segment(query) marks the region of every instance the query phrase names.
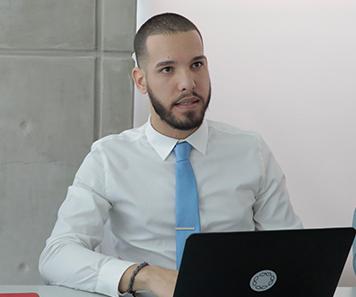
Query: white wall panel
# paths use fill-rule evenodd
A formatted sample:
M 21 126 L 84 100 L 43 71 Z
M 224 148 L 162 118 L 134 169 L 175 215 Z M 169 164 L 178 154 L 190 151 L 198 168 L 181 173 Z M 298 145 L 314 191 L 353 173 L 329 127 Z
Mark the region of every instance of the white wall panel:
M 138 26 L 154 14 L 168 11 L 180 13 L 191 19 L 201 29 L 209 62 L 212 81 L 212 100 L 208 115 L 211 119 L 224 121 L 244 129 L 257 131 L 261 133 L 271 148 L 287 176 L 292 201 L 306 227 L 350 226 L 356 202 L 354 191 L 356 180 L 355 166 L 356 162 L 356 80 L 356 2 L 351 0 L 333 1 L 285 0 L 223 0 L 219 1 L 207 0 L 151 1 L 139 0 L 138 5 Z M 135 104 L 135 126 L 147 121 L 148 109 L 147 99 L 136 93 Z M 351 269 L 350 258 L 340 284 L 356 284 L 356 278 Z

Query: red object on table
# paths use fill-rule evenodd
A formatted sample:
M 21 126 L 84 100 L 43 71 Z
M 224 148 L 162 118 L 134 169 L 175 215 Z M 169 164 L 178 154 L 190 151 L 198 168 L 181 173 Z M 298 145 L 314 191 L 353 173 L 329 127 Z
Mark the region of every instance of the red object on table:
M 41 297 L 38 294 L 34 293 L 0 293 L 0 297 Z

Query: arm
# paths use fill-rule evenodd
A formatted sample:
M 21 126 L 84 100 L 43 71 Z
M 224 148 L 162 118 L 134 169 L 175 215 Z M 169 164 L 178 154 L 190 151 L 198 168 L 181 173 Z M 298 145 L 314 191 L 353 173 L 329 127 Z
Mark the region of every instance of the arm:
M 92 292 L 96 292 L 111 296 L 118 296 L 119 291 L 124 294 L 127 290 L 129 281 L 133 271 L 137 264 L 101 254 L 95 251 L 104 237 L 104 226 L 112 206 L 105 192 L 105 163 L 99 149 L 94 148 L 83 162 L 77 173 L 72 186 L 69 187 L 66 199 L 61 206 L 58 213 L 58 218 L 52 233 L 40 257 L 39 264 L 40 273 L 47 283 L 55 285 L 60 285 Z M 177 271 L 165 269 L 155 266 L 147 266 L 137 275 L 133 290 L 148 290 L 160 297 L 172 297 L 177 275 Z
M 295 213 L 289 198 L 289 196 L 286 185 L 285 177 L 269 148 L 261 138 L 258 138 L 259 145 L 261 170 L 260 188 L 257 194 L 254 206 L 254 218 L 257 230 L 276 229 L 298 229 L 303 228 L 302 222 Z
M 40 257 L 39 264 L 40 273 L 48 284 L 60 285 L 92 292 L 96 292 L 112 296 L 117 296 L 117 284 L 122 275 L 133 263 L 107 256 L 94 251 L 102 241 L 104 234 L 104 225 L 108 217 L 111 204 L 106 198 L 105 189 L 105 172 L 101 154 L 97 149 L 93 149 L 83 162 L 75 177 L 73 184 L 68 190 L 67 196 L 58 213 L 58 218 L 52 233 Z

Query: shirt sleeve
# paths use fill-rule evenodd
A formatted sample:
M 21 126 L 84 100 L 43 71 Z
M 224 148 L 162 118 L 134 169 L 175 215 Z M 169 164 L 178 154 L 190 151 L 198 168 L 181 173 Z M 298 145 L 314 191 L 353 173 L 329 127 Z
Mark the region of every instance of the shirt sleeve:
M 289 198 L 285 176 L 268 147 L 262 138 L 258 137 L 261 168 L 260 188 L 256 196 L 256 201 L 254 205 L 254 217 L 255 225 L 257 230 L 289 229 L 298 229 L 303 228 L 302 222 L 295 213 Z
M 105 223 L 109 215 L 111 204 L 105 197 L 105 165 L 99 149 L 93 149 L 84 160 L 75 177 L 73 185 L 69 187 L 66 198 L 59 210 L 57 221 L 42 253 L 39 262 L 39 270 L 46 283 L 54 285 L 60 285 L 91 292 L 95 292 L 111 296 L 118 296 L 118 284 L 125 270 L 134 263 L 101 254 L 94 251 L 103 240 Z

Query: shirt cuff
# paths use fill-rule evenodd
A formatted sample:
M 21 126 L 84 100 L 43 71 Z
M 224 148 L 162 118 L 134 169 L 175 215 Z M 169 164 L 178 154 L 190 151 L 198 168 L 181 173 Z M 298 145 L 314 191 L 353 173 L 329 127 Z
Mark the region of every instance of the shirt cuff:
M 119 293 L 118 286 L 122 276 L 128 268 L 137 263 L 125 261 L 113 258 L 112 258 L 102 266 L 100 270 L 96 287 L 96 292 L 110 296 L 115 297 L 125 295 Z

